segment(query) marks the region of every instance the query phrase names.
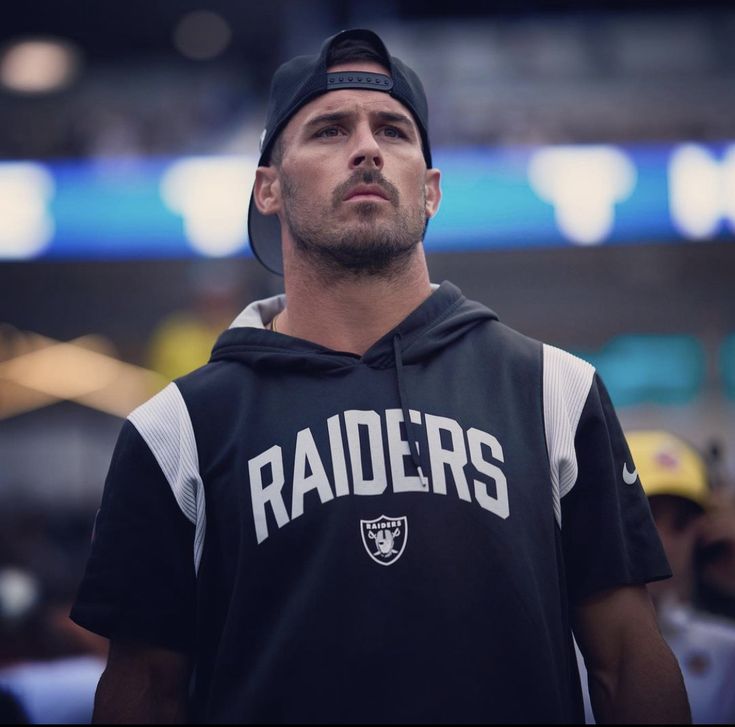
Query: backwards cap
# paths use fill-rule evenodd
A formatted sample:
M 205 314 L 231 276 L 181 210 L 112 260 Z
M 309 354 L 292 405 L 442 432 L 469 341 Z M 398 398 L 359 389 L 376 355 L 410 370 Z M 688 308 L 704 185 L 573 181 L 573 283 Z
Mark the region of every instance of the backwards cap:
M 708 505 L 710 491 L 708 483 L 706 464 L 695 448 L 682 439 L 668 432 L 660 430 L 651 431 L 637 431 L 626 434 L 626 438 L 645 493 L 649 497 L 657 495 L 671 495 L 686 499 L 706 509 Z
M 363 29 L 341 31 L 325 41 L 318 55 L 296 57 L 280 66 L 273 76 L 266 116 L 266 124 L 261 136 L 259 166 L 268 165 L 275 140 L 295 113 L 306 104 L 322 94 L 338 89 L 359 89 L 385 92 L 397 99 L 411 112 L 420 132 L 424 157 L 428 168 L 432 167 L 428 130 L 428 107 L 425 93 L 418 75 L 399 59 L 389 54 L 383 42 L 375 32 Z M 248 229 L 251 247 L 258 260 L 272 272 L 283 275 L 280 226 L 277 215 L 261 215 L 251 194 L 248 218 Z M 368 43 L 381 58 L 389 74 L 354 71 L 327 72 L 329 54 L 334 46 L 350 38 Z

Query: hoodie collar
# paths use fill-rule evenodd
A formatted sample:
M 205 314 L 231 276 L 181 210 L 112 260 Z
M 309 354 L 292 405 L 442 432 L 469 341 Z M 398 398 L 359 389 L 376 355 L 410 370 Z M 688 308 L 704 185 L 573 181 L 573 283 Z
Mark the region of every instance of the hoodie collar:
M 286 308 L 286 294 L 279 294 L 274 296 L 260 300 L 254 301 L 238 314 L 229 327 L 230 329 L 237 328 L 248 328 L 265 329 L 276 315 L 277 315 Z M 431 283 L 432 293 L 441 287 L 439 284 Z
M 467 301 L 458 288 L 445 280 L 440 286 L 433 286 L 433 293 L 401 322 L 377 341 L 361 356 L 348 352 L 334 350 L 310 341 L 271 331 L 266 327 L 272 318 L 285 307 L 285 295 L 279 295 L 252 303 L 236 318 L 231 327 L 220 336 L 213 350 L 211 360 L 234 359 L 265 362 L 266 357 L 269 365 L 284 366 L 290 368 L 303 366 L 308 370 L 330 370 L 362 364 L 379 369 L 394 367 L 396 351 L 394 339 L 398 336 L 404 364 L 409 365 L 431 357 L 452 344 L 475 326 L 497 317 L 491 310 L 478 303 Z
M 286 306 L 286 298 L 285 294 L 280 294 L 268 298 L 252 302 L 236 317 L 229 327 L 230 329 L 241 328 L 249 328 L 264 329 L 276 315 L 282 311 Z

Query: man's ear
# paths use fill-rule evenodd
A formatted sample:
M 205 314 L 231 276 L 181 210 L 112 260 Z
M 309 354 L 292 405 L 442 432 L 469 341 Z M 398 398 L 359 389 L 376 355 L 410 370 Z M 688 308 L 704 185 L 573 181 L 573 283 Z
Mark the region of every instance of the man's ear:
M 254 192 L 254 198 L 256 206 L 261 213 L 265 215 L 277 214 L 281 208 L 280 182 L 276 168 L 271 166 L 262 166 L 257 168 L 255 177 Z
M 426 198 L 425 210 L 426 218 L 429 219 L 433 217 L 438 210 L 441 198 L 440 178 L 441 174 L 439 170 L 433 168 L 426 171 L 425 184 L 425 200 Z

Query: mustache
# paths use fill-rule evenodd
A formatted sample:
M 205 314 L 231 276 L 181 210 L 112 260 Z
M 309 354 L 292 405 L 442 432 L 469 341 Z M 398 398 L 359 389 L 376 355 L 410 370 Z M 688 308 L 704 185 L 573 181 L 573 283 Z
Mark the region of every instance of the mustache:
M 373 185 L 378 185 L 386 195 L 387 198 L 393 206 L 398 207 L 399 203 L 399 192 L 397 188 L 383 176 L 381 172 L 377 170 L 356 170 L 347 180 L 336 187 L 332 195 L 333 206 L 337 207 L 352 188 L 360 184 Z

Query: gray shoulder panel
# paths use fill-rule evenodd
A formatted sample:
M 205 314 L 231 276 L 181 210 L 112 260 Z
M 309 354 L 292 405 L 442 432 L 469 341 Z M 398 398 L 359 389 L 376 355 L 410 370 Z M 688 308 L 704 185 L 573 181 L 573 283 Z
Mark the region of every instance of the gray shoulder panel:
M 577 479 L 578 467 L 574 444 L 577 428 L 583 408 L 589 394 L 595 371 L 593 366 L 567 352 L 544 343 L 543 348 L 543 387 L 544 421 L 547 448 L 551 472 L 555 516 L 561 528 L 561 500 L 573 487 Z
M 151 399 L 132 412 L 128 418 L 136 428 L 151 450 L 167 480 L 181 512 L 195 525 L 194 552 L 195 569 L 198 573 L 204 541 L 206 526 L 206 515 L 204 489 L 200 474 L 196 441 L 189 413 L 180 391 L 175 383 L 171 383 Z

